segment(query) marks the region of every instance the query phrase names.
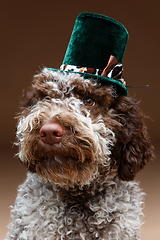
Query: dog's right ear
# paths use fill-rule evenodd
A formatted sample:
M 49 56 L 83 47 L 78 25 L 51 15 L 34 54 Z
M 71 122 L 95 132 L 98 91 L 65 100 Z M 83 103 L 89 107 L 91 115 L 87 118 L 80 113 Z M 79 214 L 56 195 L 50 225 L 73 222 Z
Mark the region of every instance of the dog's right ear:
M 141 111 L 138 106 L 137 101 L 129 97 L 121 97 L 115 109 L 116 113 L 116 119 L 120 124 L 114 129 L 116 137 L 116 142 L 114 147 L 112 151 L 112 159 L 116 160 L 118 165 L 118 174 L 120 179 L 128 181 L 134 179 L 137 172 L 143 169 L 143 168 L 150 160 L 154 159 L 153 147 L 149 138 L 145 124 L 144 125 L 143 115 Z

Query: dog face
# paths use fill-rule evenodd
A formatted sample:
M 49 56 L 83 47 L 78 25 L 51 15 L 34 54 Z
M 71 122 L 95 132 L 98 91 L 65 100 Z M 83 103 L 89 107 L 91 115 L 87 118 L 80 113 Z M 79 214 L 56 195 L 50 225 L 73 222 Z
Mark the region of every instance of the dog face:
M 143 122 L 142 116 L 135 100 L 128 97 L 118 96 L 113 88 L 90 80 L 85 79 L 74 73 L 65 74 L 44 69 L 43 72 L 35 76 L 32 85 L 32 90 L 26 93 L 22 108 L 18 116 L 17 135 L 19 150 L 19 159 L 26 165 L 30 171 L 35 172 L 43 179 L 64 187 L 73 187 L 76 185 L 81 186 L 89 184 L 101 175 L 105 180 L 109 174 L 113 173 L 123 180 L 130 180 L 134 179 L 136 173 L 153 157 L 152 146 L 148 137 L 146 129 Z

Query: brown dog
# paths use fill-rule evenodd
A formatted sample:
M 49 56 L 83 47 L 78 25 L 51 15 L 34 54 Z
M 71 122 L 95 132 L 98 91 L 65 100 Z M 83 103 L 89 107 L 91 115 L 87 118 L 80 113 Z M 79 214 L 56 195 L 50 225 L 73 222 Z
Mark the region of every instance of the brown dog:
M 19 157 L 29 170 L 26 181 L 19 188 L 15 206 L 12 211 L 13 222 L 11 226 L 11 233 L 7 239 L 110 239 L 139 239 L 139 233 L 142 198 L 142 194 L 136 182 L 132 181 L 138 171 L 142 169 L 146 163 L 153 158 L 152 146 L 143 121 L 143 116 L 135 100 L 129 97 L 117 96 L 115 92 L 111 87 L 85 79 L 74 73 L 67 74 L 45 70 L 41 73 L 35 76 L 31 92 L 27 92 L 23 106 L 19 116 L 17 131 L 17 135 L 19 150 Z

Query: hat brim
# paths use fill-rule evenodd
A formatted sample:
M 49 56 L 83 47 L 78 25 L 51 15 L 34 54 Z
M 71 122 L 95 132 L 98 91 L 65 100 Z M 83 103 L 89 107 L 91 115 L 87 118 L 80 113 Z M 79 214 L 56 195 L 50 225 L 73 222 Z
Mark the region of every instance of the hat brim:
M 98 80 L 96 81 L 103 83 L 101 84 L 112 85 L 116 91 L 118 95 L 128 96 L 128 92 L 126 88 L 121 82 L 114 79 L 105 77 L 98 75 L 88 73 L 72 71 L 66 71 L 58 69 L 51 68 L 47 68 L 48 70 L 57 72 L 60 71 L 58 72 L 74 73 L 81 75 L 86 79 L 91 79 Z

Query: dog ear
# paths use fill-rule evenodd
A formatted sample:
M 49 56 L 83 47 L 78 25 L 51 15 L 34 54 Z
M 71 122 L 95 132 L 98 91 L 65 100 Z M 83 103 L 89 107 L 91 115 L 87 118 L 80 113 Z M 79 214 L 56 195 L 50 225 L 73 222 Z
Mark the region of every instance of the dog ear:
M 148 162 L 154 158 L 153 147 L 150 139 L 148 135 L 147 130 L 143 118 L 144 118 L 142 113 L 138 106 L 137 101 L 129 97 L 120 97 L 118 104 L 115 108 L 116 114 L 116 119 L 120 124 L 116 127 L 115 131 L 116 137 L 116 142 L 112 154 L 112 158 L 117 161 L 118 167 L 118 174 L 120 179 L 128 181 L 133 180 L 135 176 L 138 171 L 143 169 L 143 168 Z

